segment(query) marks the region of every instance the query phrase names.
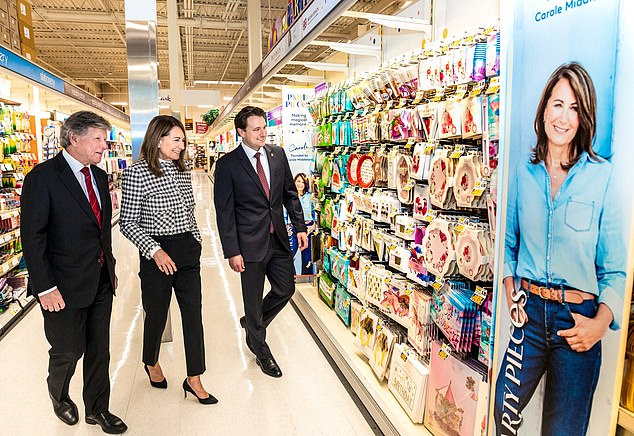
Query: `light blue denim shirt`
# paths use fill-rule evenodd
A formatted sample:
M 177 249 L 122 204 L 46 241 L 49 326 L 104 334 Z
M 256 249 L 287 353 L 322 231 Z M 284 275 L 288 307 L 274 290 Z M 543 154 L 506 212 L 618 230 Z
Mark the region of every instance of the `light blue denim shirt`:
M 313 206 L 310 192 L 306 192 L 305 194 L 301 196 L 300 200 L 304 214 L 304 218 L 305 222 L 313 221 L 315 220 Z
M 507 223 L 505 240 L 504 277 L 519 277 L 556 285 L 562 285 L 597 295 L 599 303 L 605 303 L 612 311 L 614 318 L 610 328 L 618 331 L 620 325 L 625 285 L 627 256 L 621 202 L 616 183 L 612 182 L 613 164 L 603 160 L 593 162 L 585 152 L 572 168 L 553 199 L 550 180 L 544 163 L 532 164 L 528 158 L 521 160 L 510 182 L 507 209 Z

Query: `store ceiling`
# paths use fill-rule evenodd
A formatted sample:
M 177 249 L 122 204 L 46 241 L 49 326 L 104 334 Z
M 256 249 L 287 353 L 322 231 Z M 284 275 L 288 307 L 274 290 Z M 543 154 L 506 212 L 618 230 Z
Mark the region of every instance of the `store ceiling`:
M 127 61 L 126 57 L 124 0 L 33 0 L 33 17 L 38 63 L 52 72 L 79 85 L 111 102 L 127 101 Z M 177 0 L 179 19 L 191 19 L 192 26 L 179 25 L 182 54 L 184 85 L 189 89 L 197 89 L 193 81 L 243 81 L 248 75 L 247 0 Z M 167 1 L 157 1 L 157 40 L 160 89 L 170 89 L 168 52 Z M 346 42 L 358 36 L 358 25 L 367 24 L 367 20 L 341 17 L 321 35 L 320 40 Z M 263 54 L 265 54 L 271 22 L 284 13 L 288 0 L 261 0 Z M 390 14 L 397 10 L 406 0 L 360 0 L 350 9 L 358 11 Z M 316 61 L 323 60 L 334 53 L 328 48 L 310 45 L 295 60 Z M 286 67 L 280 72 L 288 74 L 299 74 L 306 71 L 305 67 L 295 65 Z M 204 85 L 198 89 L 215 89 Z

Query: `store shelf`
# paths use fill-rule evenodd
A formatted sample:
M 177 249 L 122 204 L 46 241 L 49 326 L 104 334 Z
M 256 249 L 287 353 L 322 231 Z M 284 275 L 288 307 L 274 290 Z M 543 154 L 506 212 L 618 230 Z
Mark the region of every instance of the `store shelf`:
M 17 208 L 15 209 L 0 211 L 0 220 L 3 220 L 19 216 L 20 214 L 20 210 L 21 209 Z
M 18 229 L 2 234 L 0 234 L 0 247 L 16 240 L 20 237 L 20 230 L 18 227 Z
M 21 318 L 30 311 L 32 307 L 36 304 L 36 299 L 30 296 L 26 296 L 25 290 L 23 294 L 19 299 L 19 303 L 15 300 L 6 311 L 0 314 L 0 338 L 1 338 L 16 325 Z
M 634 433 L 634 412 L 628 410 L 620 406 L 618 417 L 618 425 L 630 433 Z
M 411 435 L 424 436 L 432 434 L 421 424 L 414 424 L 389 390 L 386 382 L 382 383 L 378 381 L 365 357 L 353 343 L 354 337 L 349 330 L 339 319 L 336 314 L 319 299 L 316 288 L 310 284 L 298 284 L 292 300 L 293 305 L 306 320 L 337 365 L 340 370 L 381 430 L 385 435 Z
M 1 264 L 0 265 L 0 276 L 3 276 L 13 269 L 18 266 L 22 258 L 22 253 L 18 253 L 10 258 L 5 262 Z

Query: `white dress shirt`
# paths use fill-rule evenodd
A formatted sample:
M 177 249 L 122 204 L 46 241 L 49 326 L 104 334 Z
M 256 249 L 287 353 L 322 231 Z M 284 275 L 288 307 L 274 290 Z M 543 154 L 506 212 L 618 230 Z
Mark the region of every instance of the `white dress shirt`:
M 269 188 L 270 189 L 271 184 L 270 175 L 270 171 L 267 153 L 263 146 L 259 149 L 260 157 L 260 161 L 264 171 Z M 249 160 L 257 174 L 257 160 L 255 154 L 259 152 L 242 143 L 241 145 L 247 156 Z
M 85 166 L 69 154 L 66 149 L 63 149 L 62 154 L 66 161 L 70 167 L 73 174 L 76 178 L 88 200 L 90 203 L 90 201 L 84 175 L 81 171 Z M 91 177 L 92 184 L 101 209 L 101 200 L 98 188 L 96 184 L 94 175 L 89 165 L 88 167 Z M 39 293 L 38 296 L 43 296 L 52 292 L 57 288 L 55 285 L 54 287 Z
M 68 153 L 65 148 L 62 152 L 63 157 L 64 157 L 71 169 L 74 175 L 78 181 L 87 199 L 89 200 L 88 192 L 85 181 L 85 177 L 81 170 L 85 167 L 82 163 L 78 161 Z M 97 187 L 94 175 L 89 165 L 86 167 L 88 167 L 91 177 L 93 188 L 96 194 L 100 207 L 101 209 L 101 199 L 99 193 L 98 187 Z

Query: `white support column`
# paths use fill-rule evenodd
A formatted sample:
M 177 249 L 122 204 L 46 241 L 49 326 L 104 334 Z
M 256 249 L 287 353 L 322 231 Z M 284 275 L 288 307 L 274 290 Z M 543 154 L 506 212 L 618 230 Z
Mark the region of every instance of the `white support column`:
M 171 102 L 170 103 L 172 115 L 181 121 L 181 90 L 185 89 L 184 82 L 182 55 L 180 28 L 178 25 L 178 15 L 177 0 L 167 0 L 168 47 L 169 57 L 169 77 Z
M 261 0 L 247 0 L 247 16 L 249 59 L 249 75 L 254 71 L 257 66 L 262 62 L 262 32 L 261 9 Z

